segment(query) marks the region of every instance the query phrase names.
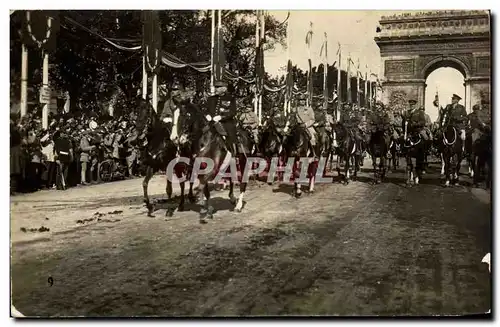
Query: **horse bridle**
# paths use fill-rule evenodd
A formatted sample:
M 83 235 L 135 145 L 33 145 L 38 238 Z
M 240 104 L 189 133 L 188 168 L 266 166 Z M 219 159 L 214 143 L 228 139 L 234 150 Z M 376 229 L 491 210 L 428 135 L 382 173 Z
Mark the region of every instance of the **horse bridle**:
M 446 136 L 444 132 L 443 133 L 443 141 L 444 145 L 449 146 L 450 146 L 454 145 L 457 140 L 457 131 L 455 127 L 454 126 L 450 126 L 453 128 L 454 134 L 454 138 L 453 142 L 449 142 L 446 138 Z

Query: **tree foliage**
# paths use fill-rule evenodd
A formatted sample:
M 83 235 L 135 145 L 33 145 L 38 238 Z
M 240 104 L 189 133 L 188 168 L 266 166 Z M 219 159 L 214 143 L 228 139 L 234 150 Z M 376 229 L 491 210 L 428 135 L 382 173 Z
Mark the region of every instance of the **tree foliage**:
M 117 85 L 124 91 L 127 97 L 133 97 L 142 80 L 142 54 L 119 50 L 88 30 L 103 36 L 121 45 L 129 47 L 142 45 L 142 31 L 141 12 L 130 10 L 91 10 L 82 11 L 69 10 L 59 12 L 61 19 L 61 26 L 57 39 L 57 49 L 50 57 L 50 83 L 60 90 L 68 90 L 74 99 L 78 99 L 87 105 L 104 100 Z M 194 11 L 166 10 L 160 12 L 163 50 L 174 55 L 185 62 L 210 62 L 211 28 L 210 11 Z M 255 12 L 248 10 L 223 11 L 225 50 L 228 68 L 242 76 L 253 75 L 255 55 Z M 163 66 L 159 74 L 159 84 L 168 84 L 176 77 L 191 85 L 196 85 L 199 90 L 207 90 L 210 73 L 200 73 L 190 68 L 177 69 Z M 24 11 L 18 11 L 11 16 L 11 61 L 13 85 L 19 85 L 16 80 L 21 71 L 21 41 L 19 34 Z M 276 43 L 284 43 L 285 26 L 270 16 L 266 16 L 266 49 L 272 49 Z M 37 87 L 41 85 L 41 51 L 33 49 L 29 51 L 29 85 Z

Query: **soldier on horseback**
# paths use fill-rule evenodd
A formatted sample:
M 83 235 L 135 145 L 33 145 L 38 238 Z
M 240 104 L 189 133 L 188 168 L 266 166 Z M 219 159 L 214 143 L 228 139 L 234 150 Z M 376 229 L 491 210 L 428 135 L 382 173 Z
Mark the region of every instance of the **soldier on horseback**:
M 248 98 L 243 100 L 242 106 L 242 110 L 238 117 L 242 127 L 252 133 L 253 140 L 255 145 L 259 144 L 259 129 L 258 131 L 259 123 L 258 118 L 254 111 L 251 100 Z
M 227 150 L 236 156 L 237 152 L 237 129 L 235 117 L 236 115 L 236 102 L 235 97 L 228 93 L 228 88 L 226 83 L 220 81 L 215 83 L 215 94 L 209 97 L 207 101 L 207 119 L 215 122 L 215 127 L 217 131 L 222 137 L 224 139 Z
M 432 122 L 429 115 L 425 113 L 425 111 L 424 107 L 420 107 L 419 111 L 420 110 L 422 111 L 425 118 L 425 126 L 422 132 L 425 133 L 426 138 L 423 139 L 431 141 L 433 140 L 432 130 L 431 132 L 432 125 Z
M 453 93 L 452 100 L 452 104 L 447 105 L 443 112 L 443 116 L 441 117 L 441 121 L 440 123 L 442 127 L 446 117 L 448 119 L 447 121 L 450 125 L 455 127 L 460 130 L 460 137 L 463 142 L 466 138 L 465 127 L 466 123 L 468 120 L 467 113 L 465 107 L 459 103 L 461 97 Z
M 314 152 L 314 148 L 316 145 L 316 135 L 315 127 L 318 125 L 315 120 L 315 115 L 313 110 L 311 106 L 306 105 L 306 95 L 299 95 L 299 104 L 297 108 L 298 124 L 304 127 L 308 134 L 313 156 L 316 156 Z
M 426 124 L 424 112 L 416 108 L 417 101 L 414 99 L 410 99 L 408 102 L 410 107 L 403 115 L 403 123 L 408 125 L 406 130 L 404 125 L 401 127 L 407 131 L 407 135 L 413 132 L 417 132 L 424 140 L 428 140 L 428 136 L 424 128 Z

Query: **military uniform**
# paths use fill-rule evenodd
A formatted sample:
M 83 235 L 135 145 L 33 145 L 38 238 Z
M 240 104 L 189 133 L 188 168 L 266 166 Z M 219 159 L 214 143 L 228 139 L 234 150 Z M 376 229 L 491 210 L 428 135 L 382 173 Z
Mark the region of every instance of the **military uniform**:
M 393 127 L 393 139 L 396 140 L 402 137 L 403 136 L 403 132 L 402 127 L 403 123 L 401 115 L 399 113 L 394 116 Z
M 464 106 L 457 102 L 462 98 L 455 94 L 454 94 L 451 100 L 458 100 L 456 103 L 447 105 L 444 110 L 441 119 L 441 125 L 443 124 L 443 120 L 446 119 L 448 124 L 455 127 L 460 130 L 460 136 L 462 140 L 465 140 L 465 129 L 468 119 L 466 110 Z
M 418 132 L 424 140 L 428 140 L 428 134 L 423 130 L 426 124 L 424 112 L 416 108 L 409 108 L 403 115 L 402 117 L 403 125 L 402 127 L 404 131 L 405 129 L 404 123 L 405 125 L 407 122 L 407 136 L 411 133 Z M 410 100 L 409 103 L 412 104 L 416 104 L 416 100 Z
M 239 116 L 239 120 L 241 124 L 242 127 L 251 131 L 254 139 L 254 143 L 257 144 L 259 143 L 258 138 L 258 133 L 259 133 L 258 129 L 259 125 L 258 118 L 253 109 L 252 107 L 246 106 L 243 111 Z
M 328 113 L 321 108 L 319 108 L 319 109 L 315 111 L 315 119 L 318 125 L 318 128 L 324 128 L 327 132 L 331 133 L 332 131 L 332 126 L 334 123 L 333 117 Z
M 313 110 L 310 106 L 302 105 L 297 106 L 298 123 L 303 125 L 306 129 L 309 135 L 311 145 L 314 147 L 316 144 L 315 134 L 316 132 L 314 128 L 315 122 L 315 115 Z M 300 100 L 305 100 L 305 96 L 301 96 Z
M 229 150 L 235 154 L 237 153 L 237 130 L 235 117 L 236 115 L 236 101 L 234 97 L 228 94 L 221 95 L 217 95 L 210 96 L 207 100 L 207 112 L 211 120 L 218 116 L 222 118 L 214 123 L 217 130 L 225 140 Z M 226 85 L 219 84 L 215 87 L 223 87 Z

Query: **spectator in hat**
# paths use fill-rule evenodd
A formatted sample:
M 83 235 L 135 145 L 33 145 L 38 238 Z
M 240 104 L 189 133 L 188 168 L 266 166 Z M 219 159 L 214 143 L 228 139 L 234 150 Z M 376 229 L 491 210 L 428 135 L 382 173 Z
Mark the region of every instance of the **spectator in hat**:
M 55 158 L 57 166 L 58 166 L 56 180 L 57 189 L 61 190 L 65 190 L 67 187 L 68 173 L 68 169 L 70 164 L 74 158 L 73 151 L 73 147 L 66 130 L 62 130 L 57 132 L 54 136 L 54 142 Z
M 88 163 L 90 162 L 91 155 L 91 151 L 95 150 L 97 146 L 93 145 L 90 145 L 90 138 L 87 131 L 85 131 L 82 136 L 80 142 L 80 148 L 81 152 L 80 156 L 81 168 L 81 179 L 80 184 L 83 185 L 88 185 L 87 180 L 86 181 Z

